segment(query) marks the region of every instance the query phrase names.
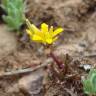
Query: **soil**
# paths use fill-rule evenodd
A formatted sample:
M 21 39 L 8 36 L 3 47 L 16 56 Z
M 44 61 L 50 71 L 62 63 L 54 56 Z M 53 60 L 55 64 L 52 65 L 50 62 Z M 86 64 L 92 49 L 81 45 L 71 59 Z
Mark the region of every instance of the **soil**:
M 17 43 L 16 37 L 14 33 L 10 32 L 12 33 L 8 32 L 7 33 L 8 29 L 3 23 L 1 26 L 0 24 L 0 58 L 3 58 L 1 57 L 8 54 L 8 51 L 10 53 L 14 50 L 16 49 Z
M 45 96 L 86 96 L 83 91 L 83 89 L 81 79 L 84 76 L 89 72 L 83 69 L 85 68 L 80 68 L 81 65 L 88 64 L 92 66 L 90 67 L 96 67 L 96 16 L 96 0 L 45 0 L 24 0 L 27 2 L 26 9 L 27 12 L 25 13 L 27 18 L 33 23 L 37 26 L 40 27 L 41 22 L 44 22 L 50 25 L 54 25 L 54 27 L 61 26 L 64 28 L 64 31 L 60 36 L 59 40 L 55 43 L 56 48 L 55 48 L 54 52 L 59 58 L 68 54 L 72 59 L 68 65 L 69 70 L 65 77 L 61 85 L 61 83 L 52 82 L 55 80 L 53 80 L 45 85 L 49 88 L 46 88 Z M 25 29 L 23 29 L 23 31 L 24 35 L 22 37 L 18 37 L 15 32 L 9 32 L 8 28 L 7 28 L 5 23 L 1 20 L 1 15 L 5 12 L 1 11 L 0 12 L 0 23 L 0 74 L 7 72 L 12 72 L 10 71 L 21 69 L 25 69 L 30 67 L 34 67 L 44 63 L 44 60 L 50 59 L 45 57 L 42 45 L 36 44 L 34 42 L 30 44 L 27 40 L 24 41 L 27 37 L 25 33 Z M 18 76 L 14 78 L 6 78 L 0 79 L 0 96 L 26 96 L 20 90 L 18 86 L 18 81 L 22 78 Z M 72 75 L 72 78 L 67 76 Z M 76 73 L 76 76 L 74 76 L 74 73 Z

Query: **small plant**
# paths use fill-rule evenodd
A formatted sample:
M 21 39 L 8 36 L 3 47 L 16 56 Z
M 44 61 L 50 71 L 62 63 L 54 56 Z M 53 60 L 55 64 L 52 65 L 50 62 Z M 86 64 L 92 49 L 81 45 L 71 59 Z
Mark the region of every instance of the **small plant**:
M 91 69 L 86 80 L 83 81 L 84 92 L 90 96 L 95 95 L 96 95 L 96 69 L 92 69 L 92 71 Z
M 25 2 L 24 4 L 23 0 L 2 0 L 2 3 L 1 7 L 5 10 L 6 14 L 7 15 L 3 15 L 3 19 L 8 25 L 12 30 L 18 30 L 20 27 L 24 22 L 25 16 L 24 17 L 25 6 Z
M 28 27 L 28 29 L 26 29 L 26 31 L 30 38 L 30 40 L 40 43 L 44 45 L 45 51 L 44 51 L 47 56 L 50 56 L 54 61 L 56 66 L 54 69 L 53 63 L 50 69 L 50 73 L 51 72 L 55 73 L 53 77 L 56 77 L 55 81 L 56 80 L 57 81 L 63 79 L 61 78 L 62 76 L 60 75 L 64 74 L 63 75 L 67 72 L 63 69 L 65 69 L 64 62 L 63 62 L 57 58 L 53 52 L 53 46 L 52 46 L 54 42 L 58 39 L 58 35 L 62 32 L 63 32 L 63 28 L 58 28 L 54 30 L 52 25 L 49 29 L 49 26 L 47 24 L 43 23 L 41 24 L 41 28 L 39 29 L 33 24 L 30 23 L 28 19 L 26 19 L 26 23 Z M 59 73 L 56 71 L 59 70 Z M 56 69 L 58 70 L 55 70 Z

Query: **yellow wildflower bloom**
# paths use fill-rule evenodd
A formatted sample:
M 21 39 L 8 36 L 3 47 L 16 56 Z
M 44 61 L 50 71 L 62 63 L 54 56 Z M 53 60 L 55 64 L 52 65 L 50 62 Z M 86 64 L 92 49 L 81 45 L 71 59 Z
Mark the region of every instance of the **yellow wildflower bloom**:
M 63 28 L 59 28 L 54 31 L 53 32 L 53 27 L 52 25 L 49 29 L 48 26 L 48 25 L 44 23 L 41 24 L 41 29 L 39 29 L 34 25 L 30 23 L 28 19 L 26 19 L 26 23 L 28 27 L 28 29 L 26 29 L 27 34 L 29 35 L 31 40 L 45 44 L 51 44 L 56 41 L 58 37 L 56 36 L 60 33 L 63 32 Z

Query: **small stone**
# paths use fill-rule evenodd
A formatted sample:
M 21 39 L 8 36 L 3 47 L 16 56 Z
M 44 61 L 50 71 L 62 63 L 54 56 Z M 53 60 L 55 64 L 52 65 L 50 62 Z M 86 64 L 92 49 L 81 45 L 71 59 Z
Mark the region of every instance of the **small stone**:
M 18 93 L 19 91 L 18 84 L 17 83 L 13 85 L 6 88 L 6 92 L 9 93 Z
M 88 71 L 92 68 L 91 64 L 84 64 L 80 65 L 80 68 L 82 68 L 86 71 Z
M 36 71 L 35 71 L 29 75 L 25 76 L 20 79 L 18 85 L 19 83 L 19 86 L 20 90 L 26 94 L 29 94 L 31 96 L 42 96 L 43 92 L 42 94 L 43 84 L 44 71 L 41 69 Z

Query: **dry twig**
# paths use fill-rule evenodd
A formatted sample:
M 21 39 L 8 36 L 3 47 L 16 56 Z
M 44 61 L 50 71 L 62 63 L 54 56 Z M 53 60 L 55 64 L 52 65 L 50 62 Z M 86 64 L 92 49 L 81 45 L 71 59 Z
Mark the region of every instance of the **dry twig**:
M 49 64 L 51 61 L 52 63 L 52 59 L 50 59 L 46 60 L 43 64 L 37 66 L 37 67 L 34 68 L 30 67 L 32 68 L 22 69 L 18 70 L 9 72 L 5 72 L 1 74 L 0 73 L 0 78 L 5 77 L 13 76 L 17 75 L 21 75 L 30 73 L 37 70 L 41 68 L 43 68 Z

